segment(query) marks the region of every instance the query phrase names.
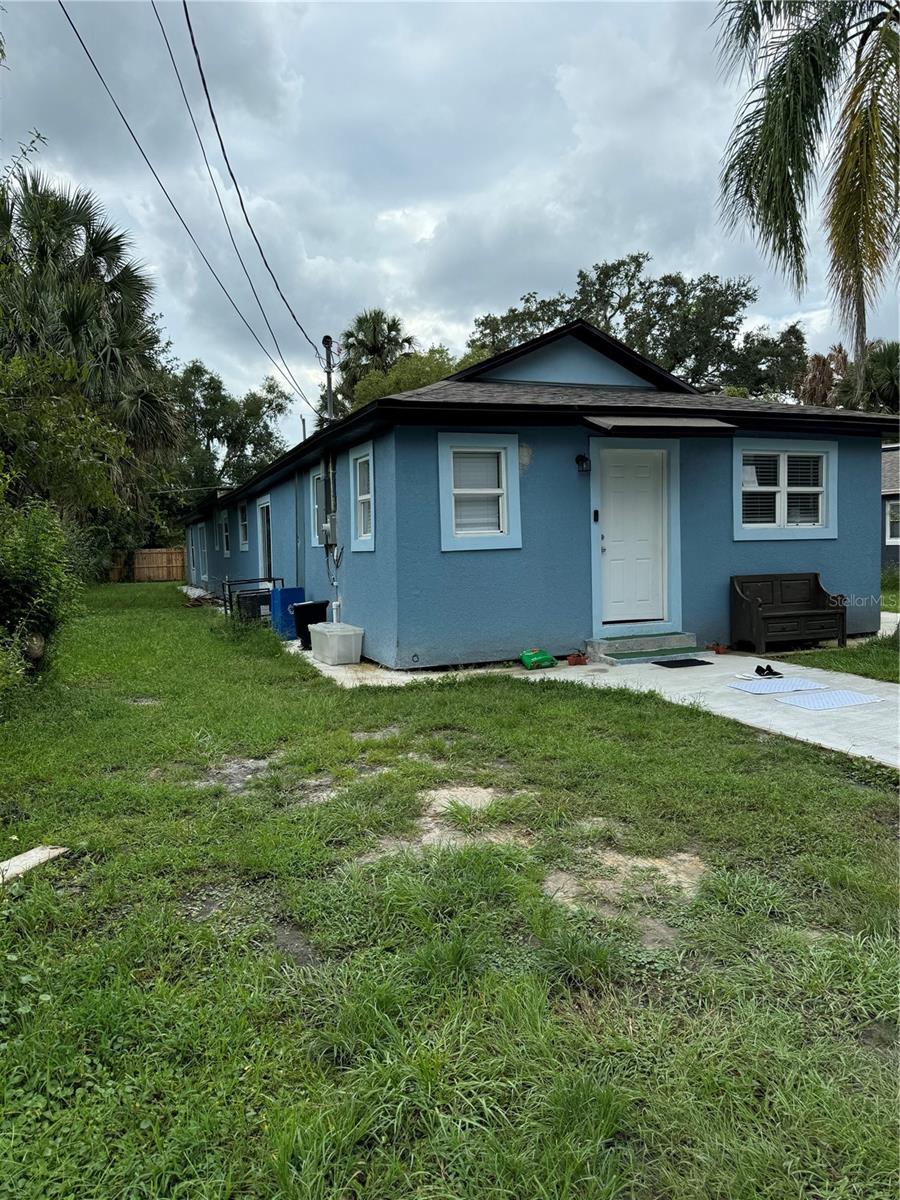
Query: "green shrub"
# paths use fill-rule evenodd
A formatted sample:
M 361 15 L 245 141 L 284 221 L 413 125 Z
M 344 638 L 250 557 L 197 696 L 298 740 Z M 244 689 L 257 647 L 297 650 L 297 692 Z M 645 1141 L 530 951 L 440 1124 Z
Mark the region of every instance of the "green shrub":
M 50 505 L 41 501 L 31 501 L 17 508 L 9 505 L 0 484 L 0 634 L 8 642 L 26 649 L 30 639 L 50 637 L 70 608 L 78 590 L 78 583 L 71 571 L 66 535 L 59 517 Z

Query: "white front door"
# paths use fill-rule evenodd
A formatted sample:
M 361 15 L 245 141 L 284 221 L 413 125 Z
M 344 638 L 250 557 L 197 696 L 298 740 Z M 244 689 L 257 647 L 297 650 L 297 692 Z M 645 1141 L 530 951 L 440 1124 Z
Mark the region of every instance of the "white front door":
M 664 449 L 602 449 L 600 457 L 600 483 L 601 589 L 602 619 L 604 623 L 665 620 L 665 548 L 666 542 L 665 515 Z

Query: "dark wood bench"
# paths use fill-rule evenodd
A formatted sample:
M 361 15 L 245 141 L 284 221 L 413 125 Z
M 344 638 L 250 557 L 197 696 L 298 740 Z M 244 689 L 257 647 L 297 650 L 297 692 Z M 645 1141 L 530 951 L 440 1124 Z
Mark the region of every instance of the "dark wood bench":
M 837 639 L 841 646 L 846 645 L 846 605 L 844 595 L 830 595 L 822 585 L 817 572 L 803 573 L 732 576 L 731 581 L 731 644 L 736 648 L 742 643 L 750 643 L 758 654 L 763 654 L 771 643 Z

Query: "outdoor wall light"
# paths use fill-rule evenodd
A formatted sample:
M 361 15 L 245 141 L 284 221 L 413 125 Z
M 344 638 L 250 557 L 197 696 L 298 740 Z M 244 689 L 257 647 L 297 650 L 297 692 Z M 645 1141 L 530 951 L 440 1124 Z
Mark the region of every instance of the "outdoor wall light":
M 587 474 L 591 472 L 591 461 L 589 457 L 583 454 L 578 454 L 575 459 L 578 473 Z

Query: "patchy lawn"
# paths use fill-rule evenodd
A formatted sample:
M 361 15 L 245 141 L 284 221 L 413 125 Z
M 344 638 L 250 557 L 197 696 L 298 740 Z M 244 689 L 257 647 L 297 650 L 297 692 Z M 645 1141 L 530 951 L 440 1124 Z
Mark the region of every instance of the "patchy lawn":
M 900 642 L 896 631 L 892 634 L 854 642 L 843 648 L 837 647 L 800 651 L 776 656 L 782 661 L 795 663 L 805 666 L 852 673 L 869 678 L 900 683 Z
M 484 676 L 394 689 L 338 690 L 261 633 L 229 638 L 221 618 L 185 607 L 167 584 L 100 588 L 62 638 L 55 674 L 31 691 L 17 720 L 0 728 L 2 858 L 43 841 L 73 850 L 3 889 L 0 1193 L 28 1200 L 119 1197 L 545 1200 L 893 1197 L 895 1173 L 895 800 L 888 771 L 638 694 Z

